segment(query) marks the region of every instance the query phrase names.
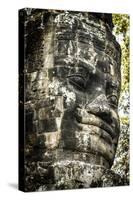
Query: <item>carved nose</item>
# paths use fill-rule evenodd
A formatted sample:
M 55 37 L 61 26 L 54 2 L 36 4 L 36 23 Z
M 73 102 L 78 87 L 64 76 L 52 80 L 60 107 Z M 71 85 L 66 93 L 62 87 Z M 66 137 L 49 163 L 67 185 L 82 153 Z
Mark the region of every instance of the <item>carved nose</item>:
M 90 103 L 86 105 L 86 108 L 87 112 L 95 115 L 98 116 L 105 121 L 109 123 L 112 123 L 111 110 L 110 105 L 108 103 L 107 99 L 105 95 L 99 95 L 95 100 Z

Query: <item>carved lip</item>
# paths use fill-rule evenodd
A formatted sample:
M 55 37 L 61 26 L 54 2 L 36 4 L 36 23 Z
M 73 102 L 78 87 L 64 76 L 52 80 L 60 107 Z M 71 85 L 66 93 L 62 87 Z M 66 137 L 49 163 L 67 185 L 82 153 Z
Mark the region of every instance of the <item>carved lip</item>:
M 75 113 L 75 117 L 77 122 L 82 125 L 90 125 L 95 126 L 103 130 L 110 135 L 113 140 L 116 136 L 116 134 L 112 127 L 106 122 L 100 118 L 93 114 L 88 113 L 87 116 L 79 116 L 79 115 Z

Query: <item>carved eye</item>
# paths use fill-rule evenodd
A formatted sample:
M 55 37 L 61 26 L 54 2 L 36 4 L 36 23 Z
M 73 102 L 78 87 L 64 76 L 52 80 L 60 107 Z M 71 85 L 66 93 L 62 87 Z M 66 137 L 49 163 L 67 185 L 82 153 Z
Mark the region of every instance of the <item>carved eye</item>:
M 115 106 L 119 105 L 118 104 L 118 99 L 116 95 L 111 95 L 107 97 L 109 101 L 109 104 Z
M 69 75 L 68 78 L 69 78 L 69 82 L 77 88 L 80 89 L 85 89 L 85 80 L 81 75 L 77 74 L 72 74 L 74 75 Z

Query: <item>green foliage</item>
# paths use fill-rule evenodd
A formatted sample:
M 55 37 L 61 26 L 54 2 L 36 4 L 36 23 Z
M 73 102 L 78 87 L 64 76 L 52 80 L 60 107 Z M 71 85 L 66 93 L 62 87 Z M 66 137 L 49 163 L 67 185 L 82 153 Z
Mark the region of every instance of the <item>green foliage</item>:
M 122 41 L 121 42 L 122 58 L 121 63 L 122 67 L 121 65 L 122 73 L 122 83 L 121 88 L 122 92 L 124 90 L 129 90 L 129 63 L 130 65 L 129 60 L 129 15 L 123 14 L 113 14 L 114 31 L 114 34 L 115 32 L 116 36 L 121 37 Z
M 122 49 L 122 56 L 123 54 L 122 59 L 122 63 L 123 69 L 122 67 L 123 73 L 123 77 L 122 86 L 122 90 L 128 90 L 129 88 L 129 63 L 130 65 L 129 60 L 129 36 L 127 35 L 124 40 L 123 42 Z
M 115 33 L 118 34 L 123 33 L 121 34 L 126 35 L 129 30 L 129 15 L 123 14 L 113 14 L 113 22 L 115 26 Z
M 127 117 L 121 117 L 120 120 L 121 123 L 127 125 L 129 124 L 129 118 Z
M 118 39 L 121 46 L 122 53 L 121 62 L 121 77 L 122 81 L 121 88 L 121 93 L 119 103 L 119 111 L 120 119 L 121 131 L 117 150 L 113 167 L 112 168 L 115 172 L 123 176 L 129 181 L 129 64 L 130 66 L 129 53 L 129 16 L 125 14 L 113 14 L 114 32 L 115 35 Z

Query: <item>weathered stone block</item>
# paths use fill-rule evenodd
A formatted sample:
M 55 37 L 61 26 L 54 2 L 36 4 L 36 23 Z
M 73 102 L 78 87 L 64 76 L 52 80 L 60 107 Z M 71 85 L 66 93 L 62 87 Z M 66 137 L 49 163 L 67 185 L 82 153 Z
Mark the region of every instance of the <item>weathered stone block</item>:
M 45 132 L 53 132 L 57 131 L 57 127 L 56 120 L 55 118 L 50 118 L 48 119 L 46 118 L 42 120 L 39 120 L 39 131 L 40 133 Z

